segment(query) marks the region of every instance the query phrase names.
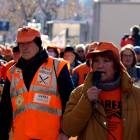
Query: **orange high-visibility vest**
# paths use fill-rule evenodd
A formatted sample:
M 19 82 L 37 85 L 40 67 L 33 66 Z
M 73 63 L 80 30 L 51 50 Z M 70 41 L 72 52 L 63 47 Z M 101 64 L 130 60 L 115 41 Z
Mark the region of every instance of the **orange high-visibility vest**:
M 58 134 L 59 136 L 61 118 L 62 112 L 62 106 L 60 97 L 57 86 L 57 78 L 59 74 L 66 62 L 58 59 L 55 59 L 49 56 L 48 58 L 48 62 L 42 64 L 38 70 L 37 71 L 32 81 L 30 86 L 29 91 L 27 89 L 24 83 L 22 72 L 22 70 L 15 66 L 13 66 L 8 70 L 7 75 L 8 78 L 11 83 L 10 94 L 11 92 L 11 98 L 13 110 L 13 119 L 14 135 L 13 140 L 27 140 L 31 139 L 52 140 L 57 140 Z M 54 67 L 55 66 L 56 73 L 55 74 Z
M 79 85 L 84 83 L 85 79 L 85 78 L 87 75 L 91 70 L 91 69 L 86 63 L 86 62 L 76 67 L 72 70 L 72 75 L 74 72 L 74 71 L 79 75 L 79 79 L 78 83 Z
M 70 73 L 70 62 L 66 60 L 62 59 L 64 58 L 59 58 L 59 59 L 63 60 L 67 63 L 67 67 Z
M 3 71 L 3 78 L 5 82 L 6 80 L 6 74 L 9 68 L 15 64 L 15 62 L 16 61 L 12 60 L 3 65 L 2 69 L 3 69 L 2 73 Z M 5 68 L 4 69 L 4 67 L 5 67 Z

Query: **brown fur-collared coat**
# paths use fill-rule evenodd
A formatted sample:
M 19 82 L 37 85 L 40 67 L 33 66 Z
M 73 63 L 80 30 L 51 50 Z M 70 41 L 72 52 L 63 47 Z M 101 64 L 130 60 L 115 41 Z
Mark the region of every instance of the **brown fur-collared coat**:
M 92 108 L 91 104 L 87 98 L 86 94 L 88 89 L 93 86 L 93 81 L 92 76 L 93 78 L 93 74 L 91 71 L 86 78 L 84 84 L 75 89 L 71 94 L 69 101 L 66 106 L 65 112 L 62 119 L 62 129 L 64 133 L 70 136 L 77 136 L 78 134 L 78 140 L 107 140 L 107 133 L 98 123 L 95 119 L 92 113 Z M 124 72 L 124 73 L 121 74 L 121 87 L 122 95 L 121 102 L 122 120 L 123 134 L 122 139 L 125 140 L 140 140 L 140 88 L 137 87 L 133 85 L 133 82 L 128 74 Z M 98 99 L 95 103 L 94 107 L 94 111 L 97 118 L 102 125 L 107 128 L 108 127 L 108 123 L 104 108 L 103 107 L 100 99 L 98 97 Z

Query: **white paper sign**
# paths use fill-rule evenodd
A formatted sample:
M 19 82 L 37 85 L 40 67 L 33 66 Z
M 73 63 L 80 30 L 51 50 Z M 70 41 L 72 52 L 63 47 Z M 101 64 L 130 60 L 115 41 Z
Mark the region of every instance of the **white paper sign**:
M 45 104 L 49 104 L 51 97 L 52 96 L 49 96 L 41 94 L 35 93 L 34 100 L 33 102 Z

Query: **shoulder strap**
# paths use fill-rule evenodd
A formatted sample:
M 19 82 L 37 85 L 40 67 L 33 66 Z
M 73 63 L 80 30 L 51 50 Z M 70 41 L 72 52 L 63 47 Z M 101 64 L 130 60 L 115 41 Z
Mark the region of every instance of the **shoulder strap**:
M 58 70 L 59 61 L 56 60 L 58 59 L 53 58 L 53 65 L 56 78 L 56 82 L 57 80 L 57 74 L 56 70 Z

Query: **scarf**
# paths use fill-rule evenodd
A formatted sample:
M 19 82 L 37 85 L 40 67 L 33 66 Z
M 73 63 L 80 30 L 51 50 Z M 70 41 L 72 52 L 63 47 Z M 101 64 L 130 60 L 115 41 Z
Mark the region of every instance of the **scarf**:
M 103 91 L 111 91 L 116 89 L 120 86 L 121 80 L 121 76 L 119 76 L 118 79 L 113 82 L 109 83 L 105 83 L 99 82 L 98 87 L 98 89 L 101 89 Z
M 48 55 L 45 49 L 44 50 L 40 49 L 38 53 L 32 58 L 30 60 L 26 60 L 22 57 L 19 58 L 19 60 L 16 65 L 18 67 L 24 71 L 29 72 L 36 70 L 34 69 L 38 69 L 38 68 L 43 62 L 47 62 Z

